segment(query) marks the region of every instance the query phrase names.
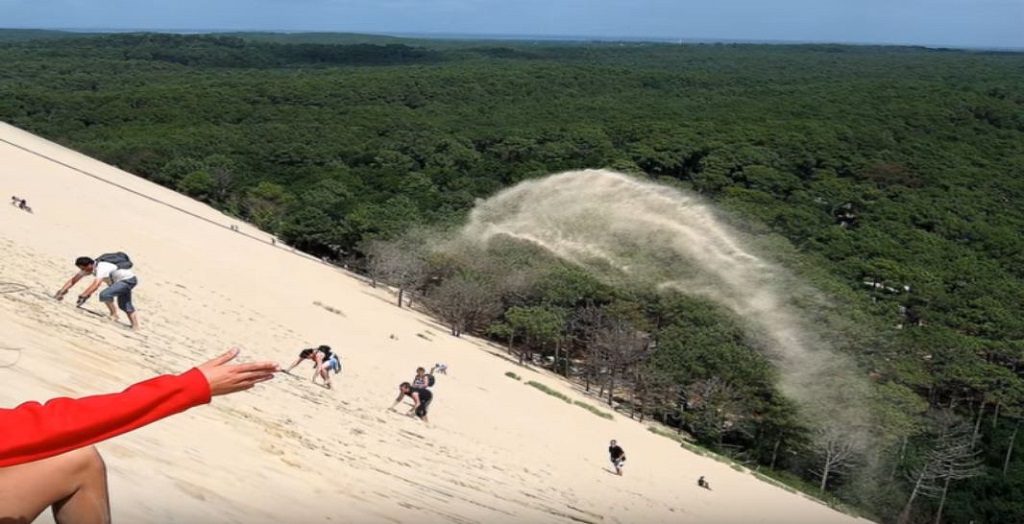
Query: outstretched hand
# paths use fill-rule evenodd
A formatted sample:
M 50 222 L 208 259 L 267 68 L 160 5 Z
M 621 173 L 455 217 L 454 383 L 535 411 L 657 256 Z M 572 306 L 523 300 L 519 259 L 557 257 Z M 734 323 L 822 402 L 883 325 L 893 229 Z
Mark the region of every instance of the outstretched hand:
M 279 365 L 273 362 L 264 362 L 240 364 L 229 364 L 239 353 L 239 348 L 233 348 L 225 353 L 197 367 L 209 382 L 212 396 L 224 395 L 252 388 L 255 384 L 269 380 L 280 370 Z

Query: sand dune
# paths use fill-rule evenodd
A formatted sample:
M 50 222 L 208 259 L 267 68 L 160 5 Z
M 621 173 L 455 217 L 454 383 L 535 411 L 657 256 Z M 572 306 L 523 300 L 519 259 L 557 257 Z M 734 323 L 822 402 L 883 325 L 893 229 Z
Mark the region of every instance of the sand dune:
M 114 391 L 155 374 L 181 371 L 234 344 L 244 348 L 244 357 L 290 363 L 300 347 L 328 343 L 343 355 L 345 369 L 331 392 L 310 383 L 311 370 L 304 366 L 248 393 L 228 397 L 99 445 L 110 469 L 113 517 L 120 522 L 701 522 L 827 523 L 855 521 L 811 499 L 782 490 L 713 460 L 690 453 L 623 416 L 607 421 L 504 376 L 509 370 L 595 404 L 549 374 L 523 370 L 500 357 L 500 351 L 472 338 L 455 339 L 427 316 L 393 307 L 393 296 L 342 271 L 269 242 L 270 236 L 190 199 L 5 124 L 0 124 L 0 193 L 28 198 L 33 215 L 4 204 L 0 210 L 0 367 L 0 394 L 0 405 L 13 406 L 23 401 Z M 103 307 L 94 299 L 81 309 L 48 298 L 73 271 L 74 256 L 121 249 L 132 255 L 140 281 L 135 298 L 144 330 L 137 333 L 99 317 Z M 447 361 L 450 375 L 439 377 L 429 426 L 387 411 L 399 381 L 410 379 L 415 366 Z M 610 438 L 618 439 L 630 457 L 625 478 L 611 475 L 605 450 Z M 695 483 L 700 474 L 710 480 L 715 491 L 700 490 Z

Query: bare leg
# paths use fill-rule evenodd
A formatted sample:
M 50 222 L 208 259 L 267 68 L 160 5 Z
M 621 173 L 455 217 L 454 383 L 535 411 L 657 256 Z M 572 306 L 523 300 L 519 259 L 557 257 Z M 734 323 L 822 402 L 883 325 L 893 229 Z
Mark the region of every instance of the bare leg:
M 96 449 L 90 446 L 47 459 L 0 469 L 0 522 L 30 523 L 48 507 L 52 506 L 54 518 L 58 524 L 110 524 L 110 514 L 106 470 L 103 461 Z
M 139 321 L 138 323 L 137 313 L 133 311 L 133 312 L 127 314 L 128 317 L 131 324 L 132 329 L 136 330 L 139 329 Z
M 108 308 L 109 312 L 109 316 L 111 320 L 118 321 L 118 313 L 115 307 L 113 300 L 104 303 Z

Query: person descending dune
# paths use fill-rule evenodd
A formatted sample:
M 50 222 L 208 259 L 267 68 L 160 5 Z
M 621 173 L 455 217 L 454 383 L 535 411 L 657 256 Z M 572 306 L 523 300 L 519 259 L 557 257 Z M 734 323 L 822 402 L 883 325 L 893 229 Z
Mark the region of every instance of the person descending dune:
M 102 457 L 91 445 L 210 401 L 212 397 L 243 391 L 272 378 L 279 366 L 270 362 L 239 364 L 228 364 L 240 351 L 234 349 L 181 375 L 164 375 L 134 385 L 120 393 L 92 396 L 78 399 L 58 398 L 43 404 L 27 402 L 12 409 L 0 409 L 0 494 L 0 522 L 32 523 L 47 507 L 52 507 L 54 520 L 59 523 L 107 523 L 111 520 L 106 470 Z
M 95 259 L 84 256 L 76 258 L 75 265 L 79 270 L 54 296 L 59 302 L 77 282 L 88 275 L 92 275 L 96 278 L 78 298 L 77 305 L 81 306 L 97 289 L 104 280 L 108 286 L 99 296 L 100 301 L 107 305 L 111 320 L 118 321 L 118 315 L 113 302 L 116 297 L 119 309 L 126 313 L 133 329 L 139 329 L 139 324 L 135 308 L 132 302 L 132 292 L 138 283 L 137 277 L 132 270 L 133 264 L 128 255 L 122 252 L 115 252 L 101 255 Z
M 626 458 L 624 450 L 618 445 L 616 440 L 611 440 L 608 450 L 610 455 L 610 459 L 617 475 L 622 476 L 622 471 Z
M 315 349 L 310 348 L 300 351 L 297 360 L 289 367 L 284 372 L 288 373 L 303 361 L 307 359 L 313 361 L 314 372 L 312 378 L 312 382 L 316 383 L 316 377 L 319 375 L 324 381 L 324 386 L 330 390 L 332 387 L 330 372 L 340 373 L 341 369 L 340 357 L 331 350 L 330 346 L 325 345 L 321 345 Z

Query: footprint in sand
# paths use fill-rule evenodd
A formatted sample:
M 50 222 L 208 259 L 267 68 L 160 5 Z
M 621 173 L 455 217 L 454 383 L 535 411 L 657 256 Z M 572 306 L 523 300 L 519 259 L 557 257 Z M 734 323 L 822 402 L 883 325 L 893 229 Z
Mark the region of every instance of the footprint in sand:
M 261 443 L 260 448 L 262 450 L 273 455 L 282 456 L 286 453 L 284 451 L 273 444 L 268 442 L 263 442 L 265 443 Z

